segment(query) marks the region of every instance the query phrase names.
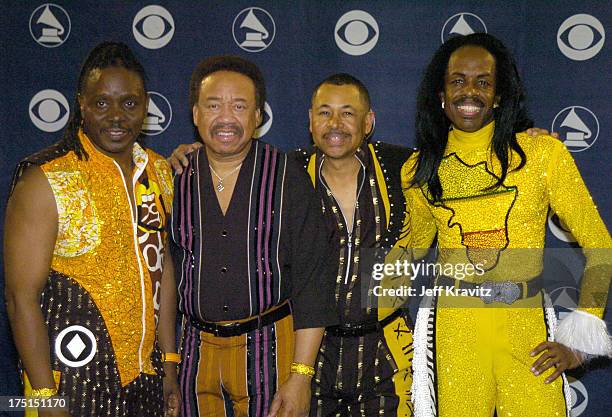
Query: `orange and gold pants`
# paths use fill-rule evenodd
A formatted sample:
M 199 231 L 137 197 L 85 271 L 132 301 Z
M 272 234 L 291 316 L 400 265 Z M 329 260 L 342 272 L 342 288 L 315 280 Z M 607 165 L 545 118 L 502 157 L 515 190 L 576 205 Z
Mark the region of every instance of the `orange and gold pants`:
M 181 407 L 181 416 L 219 417 L 227 415 L 226 410 L 227 404 L 232 404 L 234 417 L 263 417 L 267 416 L 275 391 L 288 377 L 294 349 L 294 333 L 292 316 L 290 315 L 275 323 L 239 336 L 231 337 L 219 337 L 199 330 L 189 325 L 185 328 L 182 344 L 182 361 L 179 378 L 183 400 Z

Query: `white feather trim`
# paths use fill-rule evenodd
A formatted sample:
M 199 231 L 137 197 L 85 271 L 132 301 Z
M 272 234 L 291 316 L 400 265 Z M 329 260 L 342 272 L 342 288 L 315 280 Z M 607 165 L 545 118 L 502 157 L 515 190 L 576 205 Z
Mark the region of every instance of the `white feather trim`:
M 543 292 L 544 308 L 546 316 L 548 340 L 553 342 L 558 326 L 558 322 L 552 302 L 549 296 L 546 292 Z M 571 417 L 571 411 L 573 407 L 571 386 L 570 388 L 565 372 L 561 376 L 563 383 L 563 388 L 566 405 L 566 417 Z
M 606 323 L 598 317 L 584 311 L 579 310 L 575 310 L 562 319 L 559 323 L 555 333 L 555 341 L 564 345 L 574 350 L 591 355 L 612 357 L 612 340 L 610 335 L 607 330 Z
M 432 395 L 428 370 L 428 362 L 427 331 L 428 320 L 431 313 L 432 303 L 431 297 L 424 297 L 417 314 L 413 336 L 413 348 L 414 348 L 412 365 L 413 369 L 413 381 L 411 389 L 412 393 L 412 400 L 414 407 L 414 417 L 433 417 L 435 408 L 432 399 Z

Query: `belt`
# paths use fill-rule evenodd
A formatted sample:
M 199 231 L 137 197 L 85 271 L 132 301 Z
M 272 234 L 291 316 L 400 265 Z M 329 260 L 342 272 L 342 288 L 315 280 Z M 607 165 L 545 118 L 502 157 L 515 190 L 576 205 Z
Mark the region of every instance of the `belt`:
M 291 310 L 289 302 L 285 302 L 282 306 L 266 313 L 257 316 L 251 319 L 242 322 L 223 324 L 212 322 L 201 321 L 190 316 L 190 324 L 194 327 L 201 331 L 209 333 L 219 337 L 229 337 L 238 336 L 257 329 L 260 329 L 282 319 L 291 314 Z
M 398 309 L 380 321 L 364 323 L 330 326 L 326 328 L 326 332 L 334 336 L 343 337 L 358 337 L 381 330 L 397 318 L 401 316 L 402 312 L 402 309 Z
M 493 302 L 502 302 L 507 304 L 511 304 L 518 300 L 532 297 L 538 294 L 542 290 L 543 286 L 542 274 L 528 281 L 519 282 L 505 281 L 494 281 L 488 280 L 481 283 L 475 283 L 443 276 L 438 277 L 436 282 L 438 286 L 454 287 L 458 289 L 466 289 L 470 290 L 479 289 L 477 293 L 468 295 L 470 296 L 479 297 L 485 304 L 489 304 Z

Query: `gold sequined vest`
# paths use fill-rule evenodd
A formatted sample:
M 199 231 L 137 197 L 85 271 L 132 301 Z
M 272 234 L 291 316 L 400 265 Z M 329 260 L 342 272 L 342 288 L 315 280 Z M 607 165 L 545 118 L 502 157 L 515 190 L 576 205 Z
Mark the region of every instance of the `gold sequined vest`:
M 49 329 L 53 368 L 70 373 L 82 367 L 81 372 L 91 372 L 99 377 L 101 371 L 124 387 L 141 373 L 155 374 L 152 358 L 156 337 L 156 311 L 159 307 L 159 294 L 166 222 L 172 200 L 172 185 L 170 169 L 162 157 L 135 144 L 133 154 L 135 166 L 133 178 L 125 178 L 115 160 L 98 151 L 84 134 L 80 133 L 79 137 L 88 157 L 80 161 L 72 151 L 39 164 L 50 184 L 58 208 L 58 233 L 52 260 L 50 279 L 43 296 L 43 307 Z M 135 206 L 130 202 L 126 181 L 133 181 Z M 92 358 L 82 357 L 84 349 L 93 350 Z

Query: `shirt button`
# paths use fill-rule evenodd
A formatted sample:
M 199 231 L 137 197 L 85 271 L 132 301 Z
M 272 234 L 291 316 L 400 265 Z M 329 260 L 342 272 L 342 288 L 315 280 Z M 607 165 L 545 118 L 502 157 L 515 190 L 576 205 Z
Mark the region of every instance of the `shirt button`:
M 226 237 L 228 233 L 226 230 L 224 230 L 221 232 L 221 236 Z
M 221 269 L 221 273 L 226 273 L 228 268 L 226 267 L 222 267 Z

